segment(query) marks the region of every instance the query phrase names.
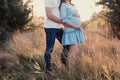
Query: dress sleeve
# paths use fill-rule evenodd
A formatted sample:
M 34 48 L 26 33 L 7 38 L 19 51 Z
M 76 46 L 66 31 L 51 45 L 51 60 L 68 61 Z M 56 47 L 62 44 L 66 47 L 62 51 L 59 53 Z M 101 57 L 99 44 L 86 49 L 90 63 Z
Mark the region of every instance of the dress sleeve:
M 60 10 L 60 14 L 62 21 L 62 22 L 66 22 L 69 21 L 67 17 L 67 6 L 63 3 L 61 6 Z

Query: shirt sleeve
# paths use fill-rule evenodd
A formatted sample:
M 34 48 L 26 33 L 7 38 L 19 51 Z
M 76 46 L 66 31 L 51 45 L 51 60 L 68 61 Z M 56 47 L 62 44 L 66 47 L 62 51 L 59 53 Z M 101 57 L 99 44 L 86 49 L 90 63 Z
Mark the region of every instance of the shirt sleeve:
M 54 1 L 50 0 L 44 0 L 45 6 L 46 7 L 52 7 L 52 2 Z
M 61 6 L 60 10 L 60 14 L 62 21 L 62 22 L 66 22 L 69 21 L 67 17 L 67 8 L 65 4 L 63 3 Z

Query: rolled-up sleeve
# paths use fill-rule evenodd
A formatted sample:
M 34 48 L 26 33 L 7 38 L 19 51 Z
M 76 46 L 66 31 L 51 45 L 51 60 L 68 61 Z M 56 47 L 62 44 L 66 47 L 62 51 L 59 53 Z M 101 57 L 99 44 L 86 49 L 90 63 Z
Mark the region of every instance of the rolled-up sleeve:
M 69 21 L 67 17 L 67 8 L 65 4 L 63 3 L 61 6 L 60 10 L 60 14 L 62 21 L 62 22 L 66 22 Z

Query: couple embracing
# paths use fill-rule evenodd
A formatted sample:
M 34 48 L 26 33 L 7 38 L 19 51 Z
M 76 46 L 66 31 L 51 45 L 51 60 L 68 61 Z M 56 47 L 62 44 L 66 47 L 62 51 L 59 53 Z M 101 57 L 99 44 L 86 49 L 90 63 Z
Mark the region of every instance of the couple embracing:
M 75 60 L 77 55 L 79 52 L 79 44 L 84 42 L 84 36 L 81 26 L 80 17 L 77 10 L 75 6 L 71 1 L 72 0 L 43 0 L 45 1 L 45 5 L 46 19 L 45 17 L 44 27 L 46 35 L 46 49 L 44 55 L 44 57 L 46 65 L 46 72 L 48 72 L 48 74 L 51 70 L 51 54 L 53 50 L 55 41 L 55 38 L 61 43 L 63 47 L 61 57 L 61 62 L 66 66 L 68 57 L 69 55 L 69 61 L 72 61 L 73 63 L 69 64 L 70 65 L 74 65 L 74 64 L 74 60 Z M 63 29 L 60 24 L 61 24 L 65 27 Z

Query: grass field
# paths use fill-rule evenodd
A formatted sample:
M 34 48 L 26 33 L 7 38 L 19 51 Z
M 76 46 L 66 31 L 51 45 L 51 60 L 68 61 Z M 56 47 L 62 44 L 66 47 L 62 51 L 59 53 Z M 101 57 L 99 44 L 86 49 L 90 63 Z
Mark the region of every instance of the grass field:
M 5 49 L 0 51 L 0 70 L 1 68 L 0 75 L 0 80 L 69 80 L 68 77 L 69 72 L 67 70 L 64 66 L 60 61 L 60 55 L 62 48 L 62 46 L 58 43 L 57 39 L 56 41 L 52 55 L 53 71 L 54 72 L 49 75 L 45 74 L 45 66 L 43 58 L 43 56 L 45 48 L 45 34 L 43 29 L 38 29 L 38 30 L 21 33 L 19 31 L 15 33 L 14 34 L 12 38 L 12 39 L 7 42 L 7 46 L 5 46 Z M 84 30 L 85 37 L 85 41 L 79 48 L 79 55 L 77 56 L 77 60 L 75 65 L 74 68 L 73 66 L 74 70 L 72 74 L 70 74 L 70 80 L 120 80 L 120 40 L 113 38 L 109 38 L 102 35 L 101 34 L 102 32 Z

